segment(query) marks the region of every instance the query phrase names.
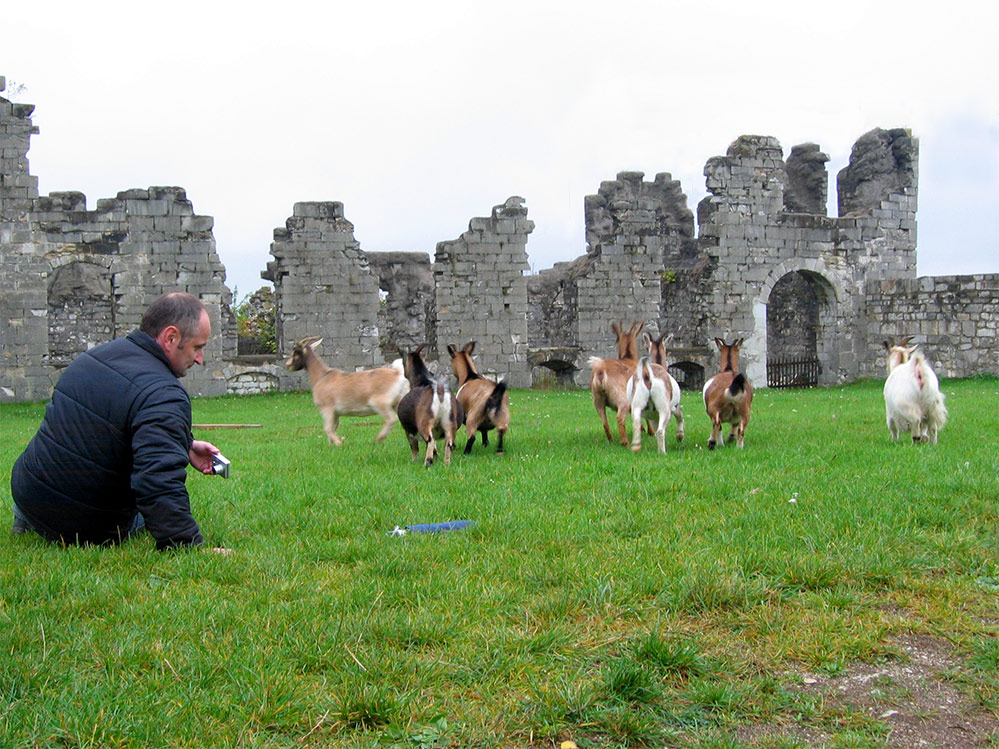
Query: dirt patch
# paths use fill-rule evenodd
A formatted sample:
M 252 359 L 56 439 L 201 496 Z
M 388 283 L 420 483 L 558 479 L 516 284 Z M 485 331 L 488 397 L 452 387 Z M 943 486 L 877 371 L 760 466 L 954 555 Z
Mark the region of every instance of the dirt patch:
M 999 720 L 957 689 L 945 676 L 959 672 L 961 665 L 948 641 L 925 636 L 913 635 L 893 640 L 891 644 L 904 655 L 900 660 L 879 664 L 853 664 L 845 674 L 832 677 L 808 673 L 794 674 L 799 681 L 794 688 L 802 693 L 821 698 L 828 708 L 863 712 L 887 726 L 886 747 L 945 747 L 957 749 L 997 745 L 999 741 Z M 740 739 L 750 744 L 767 743 L 782 737 L 802 741 L 810 745 L 822 745 L 832 738 L 820 728 L 803 726 L 748 727 L 739 733 Z

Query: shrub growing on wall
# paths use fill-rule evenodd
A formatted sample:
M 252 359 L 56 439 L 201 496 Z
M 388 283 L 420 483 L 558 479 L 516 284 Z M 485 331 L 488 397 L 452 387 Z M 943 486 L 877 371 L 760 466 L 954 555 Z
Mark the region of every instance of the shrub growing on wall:
M 277 352 L 275 322 L 275 311 L 273 291 L 268 287 L 262 287 L 238 303 L 234 308 L 237 321 L 238 347 L 238 354 L 272 354 Z

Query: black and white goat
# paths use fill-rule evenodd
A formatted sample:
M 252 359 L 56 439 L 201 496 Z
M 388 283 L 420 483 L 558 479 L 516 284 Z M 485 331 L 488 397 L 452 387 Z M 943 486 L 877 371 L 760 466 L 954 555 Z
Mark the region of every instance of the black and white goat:
M 411 388 L 399 403 L 397 413 L 411 448 L 413 460 L 417 459 L 420 439 L 427 445 L 424 463 L 427 468 L 431 466 L 438 452 L 435 439 L 444 439 L 444 464 L 449 465 L 457 431 L 464 420 L 464 413 L 445 381 L 433 377 L 421 354 L 426 344 L 421 344 L 417 349 L 407 355 L 400 351 L 405 363 L 405 374 Z

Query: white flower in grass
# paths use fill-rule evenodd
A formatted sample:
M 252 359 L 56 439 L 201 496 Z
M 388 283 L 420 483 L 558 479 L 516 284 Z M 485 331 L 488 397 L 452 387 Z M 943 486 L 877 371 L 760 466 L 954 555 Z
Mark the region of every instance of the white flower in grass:
M 790 504 L 797 504 L 799 493 L 795 491 L 789 501 Z

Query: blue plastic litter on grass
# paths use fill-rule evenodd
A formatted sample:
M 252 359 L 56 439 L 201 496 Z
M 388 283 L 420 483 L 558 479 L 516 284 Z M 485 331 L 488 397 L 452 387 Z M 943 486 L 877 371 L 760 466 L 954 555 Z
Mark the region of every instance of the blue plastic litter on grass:
M 421 524 L 408 525 L 403 528 L 396 526 L 388 535 L 399 536 L 406 535 L 407 532 L 422 533 L 435 533 L 463 529 L 471 525 L 475 522 L 471 520 L 458 520 L 439 523 Z

